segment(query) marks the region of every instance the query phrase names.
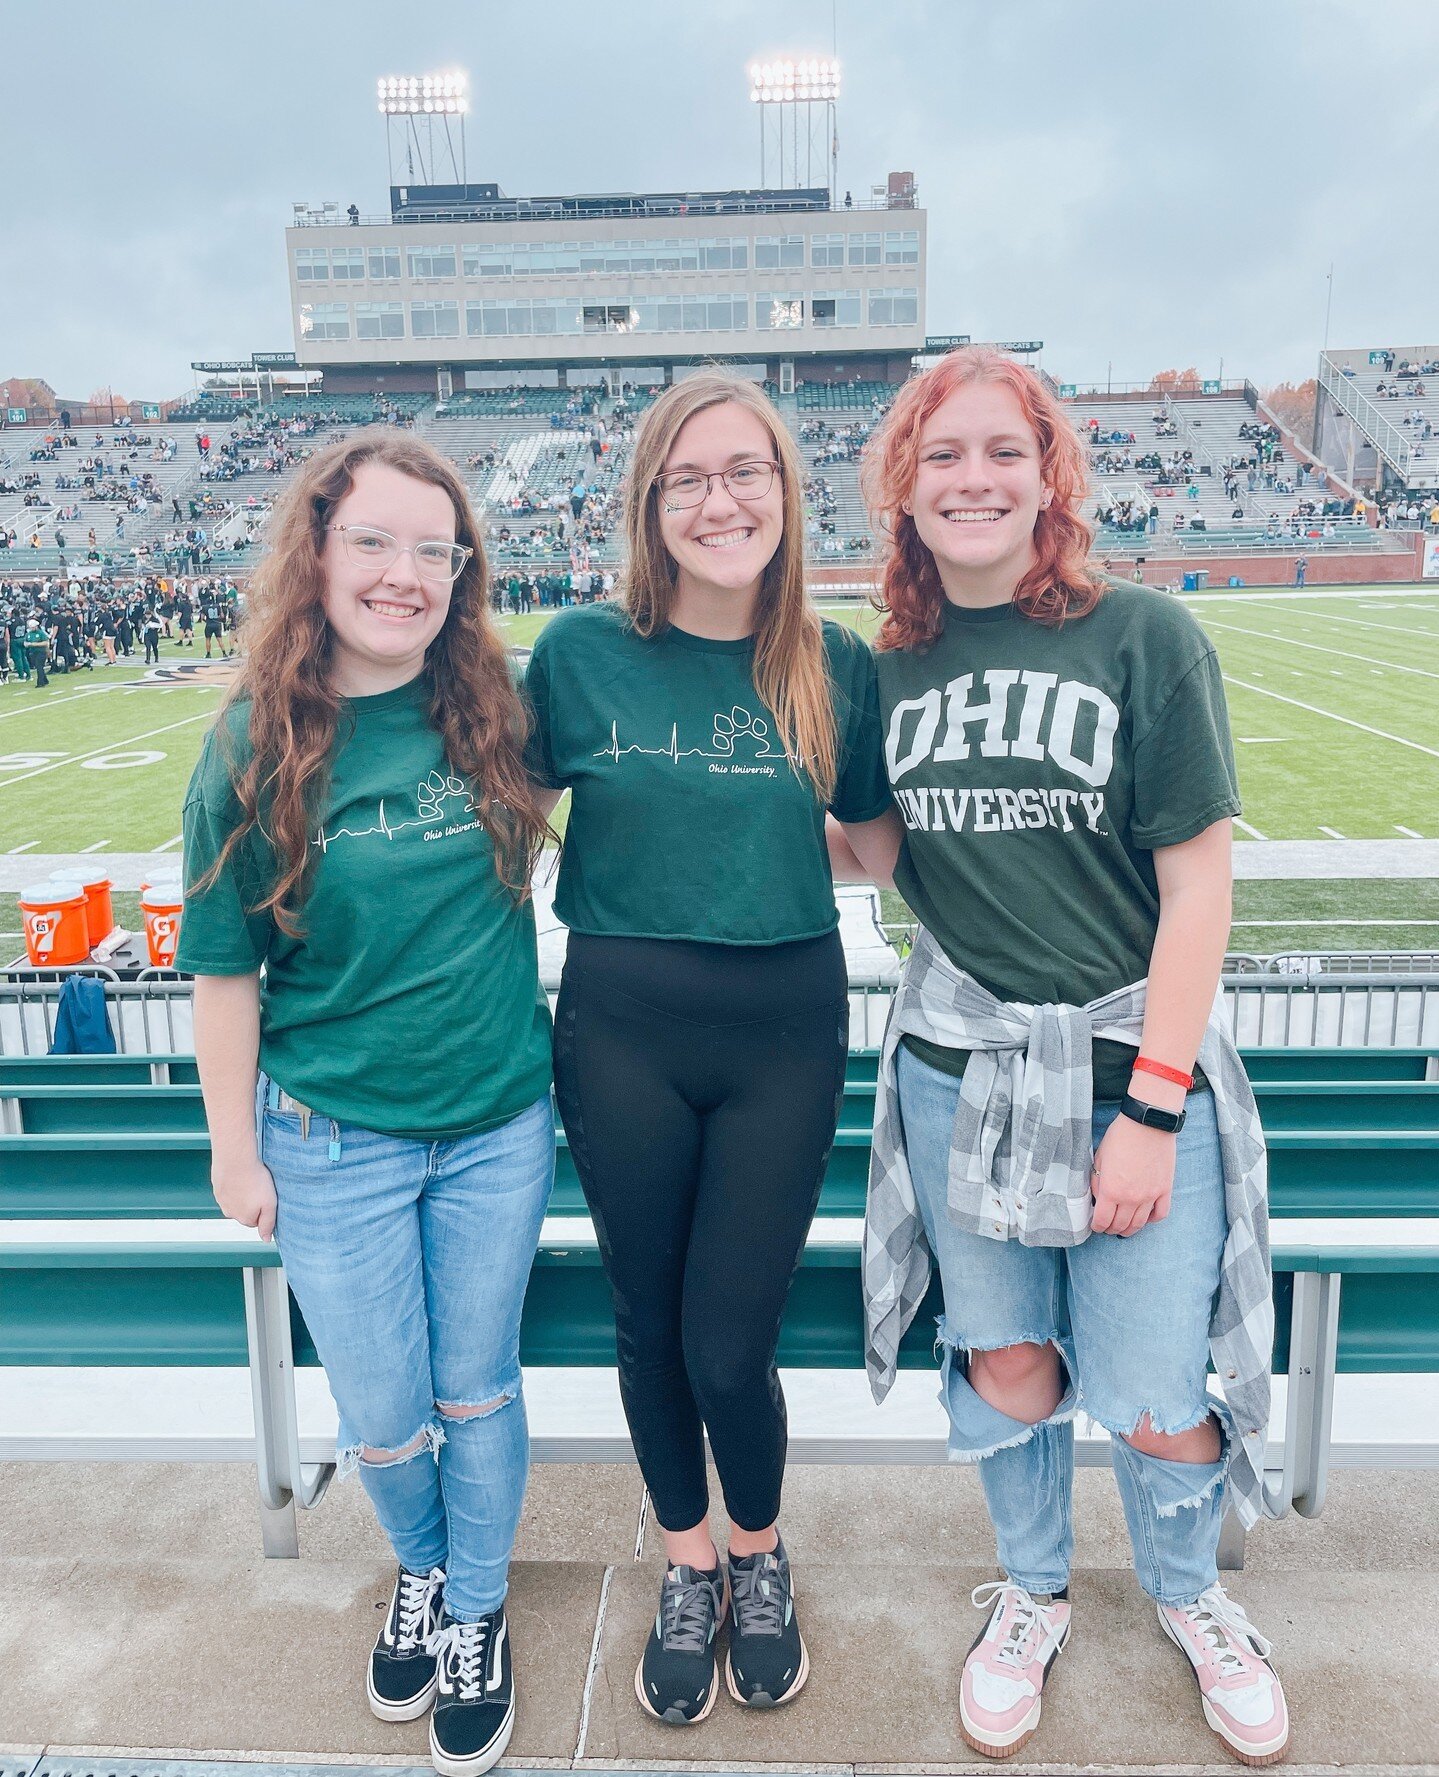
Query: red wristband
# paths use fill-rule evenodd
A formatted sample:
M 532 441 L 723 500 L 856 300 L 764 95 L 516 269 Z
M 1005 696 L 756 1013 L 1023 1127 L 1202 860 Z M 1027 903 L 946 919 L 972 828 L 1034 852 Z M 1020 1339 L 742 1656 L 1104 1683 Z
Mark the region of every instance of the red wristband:
M 1193 1075 L 1141 1055 L 1136 1058 L 1133 1064 L 1133 1071 L 1148 1073 L 1189 1090 L 1193 1088 L 1194 1082 Z

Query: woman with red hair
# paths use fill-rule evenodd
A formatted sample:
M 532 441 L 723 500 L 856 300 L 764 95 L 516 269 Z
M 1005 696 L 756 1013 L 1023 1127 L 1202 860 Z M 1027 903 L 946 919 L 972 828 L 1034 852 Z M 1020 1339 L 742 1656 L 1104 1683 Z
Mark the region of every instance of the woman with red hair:
M 887 540 L 878 664 L 889 774 L 906 830 L 893 878 L 922 924 L 892 1011 L 880 1068 L 864 1262 L 871 1379 L 878 1396 L 889 1387 L 901 1336 L 938 1265 L 945 1303 L 939 1327 L 952 1457 L 978 1463 L 1004 1577 L 974 1594 L 990 1616 L 963 1665 L 961 1731 L 972 1748 L 997 1759 L 1018 1752 L 1037 1728 L 1044 1677 L 1068 1639 L 1074 1415 L 1081 1410 L 1107 1427 L 1138 1574 L 1164 1632 L 1191 1662 L 1210 1727 L 1247 1764 L 1281 1758 L 1289 1735 L 1285 1700 L 1264 1639 L 1218 1583 L 1217 1544 L 1226 1502 L 1252 1523 L 1261 1503 L 1271 1325 L 1263 1143 L 1251 1091 L 1221 1018 L 1218 981 L 1230 924 L 1231 818 L 1240 810 L 1219 663 L 1202 629 L 1179 602 L 1142 586 L 1107 581 L 1088 564 L 1084 446 L 1037 374 L 996 352 L 960 350 L 902 388 L 866 455 L 865 486 Z M 1211 1354 L 1225 1399 L 1205 1389 Z

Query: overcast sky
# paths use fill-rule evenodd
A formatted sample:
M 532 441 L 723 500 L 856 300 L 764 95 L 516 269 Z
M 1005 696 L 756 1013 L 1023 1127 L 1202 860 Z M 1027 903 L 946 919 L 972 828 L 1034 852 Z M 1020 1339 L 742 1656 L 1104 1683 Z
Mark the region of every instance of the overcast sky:
M 743 71 L 755 56 L 829 52 L 833 4 L 844 86 L 839 112 L 840 186 L 861 195 L 893 169 L 913 169 L 929 220 L 928 331 L 1045 340 L 1044 362 L 1061 380 L 1137 380 L 1172 365 L 1266 382 L 1311 376 L 1324 333 L 1327 271 L 1334 264 L 1331 344 L 1439 343 L 1439 0 L 599 0 L 419 0 L 246 0 L 85 4 L 2 0 L 6 97 L 0 116 L 0 377 L 38 375 L 72 398 L 108 383 L 127 399 L 170 397 L 193 384 L 189 361 L 292 348 L 282 233 L 294 201 L 334 199 L 376 214 L 386 208 L 385 128 L 373 105 L 375 76 L 459 65 L 470 72 L 469 172 L 512 195 L 758 185 L 758 127 Z

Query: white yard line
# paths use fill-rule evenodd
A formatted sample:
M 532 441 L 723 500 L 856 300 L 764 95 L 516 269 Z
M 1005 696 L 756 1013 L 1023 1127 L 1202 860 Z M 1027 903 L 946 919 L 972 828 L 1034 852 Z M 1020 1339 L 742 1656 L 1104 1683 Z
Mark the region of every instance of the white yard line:
M 0 791 L 33 777 L 111 752 L 120 752 L 134 747 L 136 742 L 154 737 L 197 722 L 211 720 L 214 712 L 206 711 L 152 731 L 124 739 L 113 739 L 84 753 L 53 762 L 0 782 Z
M 1343 834 L 1331 827 L 1321 824 L 1318 829 L 1330 838 L 1338 840 L 1346 837 Z
M 1423 839 L 1423 835 L 1403 825 L 1396 824 L 1396 831 L 1412 839 Z
M 1432 630 L 1416 629 L 1344 616 L 1325 612 L 1303 613 L 1317 621 L 1343 623 L 1387 633 L 1423 639 L 1439 643 L 1439 629 Z
M 1262 687 L 1254 685 L 1231 675 L 1223 674 L 1225 682 L 1283 702 L 1375 736 L 1439 759 L 1439 750 L 1378 729 L 1352 719 L 1319 708 Z
M 1266 837 L 1255 827 L 1236 816 L 1234 824 L 1255 840 L 1264 841 Z
M 37 840 L 33 840 L 9 849 L 7 854 L 12 856 L 22 854 L 38 847 L 40 842 Z
M 1356 587 L 1312 587 L 1239 592 L 1229 590 L 1181 594 L 1183 603 L 1223 601 L 1245 604 L 1279 601 L 1319 602 L 1329 600 L 1358 601 L 1368 600 L 1411 599 L 1435 600 L 1438 595 L 1426 585 L 1408 586 L 1401 585 L 1379 586 L 1371 585 Z
M 1384 668 L 1439 680 L 1439 672 L 1402 665 L 1391 661 L 1353 654 L 1348 651 L 1303 641 L 1293 636 L 1251 630 L 1234 624 L 1216 620 L 1206 627 L 1226 629 L 1291 646 L 1306 648 L 1365 663 L 1374 667 Z
M 83 700 L 104 694 L 109 691 L 122 688 L 114 685 L 98 685 L 76 693 L 27 705 L 22 708 L 6 711 L 0 714 L 0 720 L 24 714 L 29 714 L 51 709 L 73 701 Z
M 182 844 L 183 839 L 183 835 L 177 835 L 159 847 L 155 848 L 157 852 L 164 852 L 169 851 L 178 847 Z
M 110 839 L 104 839 L 81 849 L 80 855 L 84 855 L 101 851 L 110 845 Z

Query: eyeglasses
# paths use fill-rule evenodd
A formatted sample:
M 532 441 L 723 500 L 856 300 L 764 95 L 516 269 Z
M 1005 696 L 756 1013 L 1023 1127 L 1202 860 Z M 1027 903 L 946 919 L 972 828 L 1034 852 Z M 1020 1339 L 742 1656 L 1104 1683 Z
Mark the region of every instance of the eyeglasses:
M 474 552 L 470 547 L 438 540 L 426 540 L 411 546 L 402 546 L 392 534 L 378 528 L 333 524 L 326 528 L 342 534 L 347 557 L 353 564 L 378 572 L 384 571 L 403 553 L 410 554 L 418 575 L 429 582 L 449 584 L 457 578 Z
M 691 471 L 679 471 L 659 476 L 654 483 L 669 510 L 673 511 L 698 506 L 706 500 L 713 482 L 718 478 L 733 498 L 743 501 L 759 500 L 768 494 L 781 465 L 769 460 L 756 460 L 735 465 L 726 470 L 707 474 Z

